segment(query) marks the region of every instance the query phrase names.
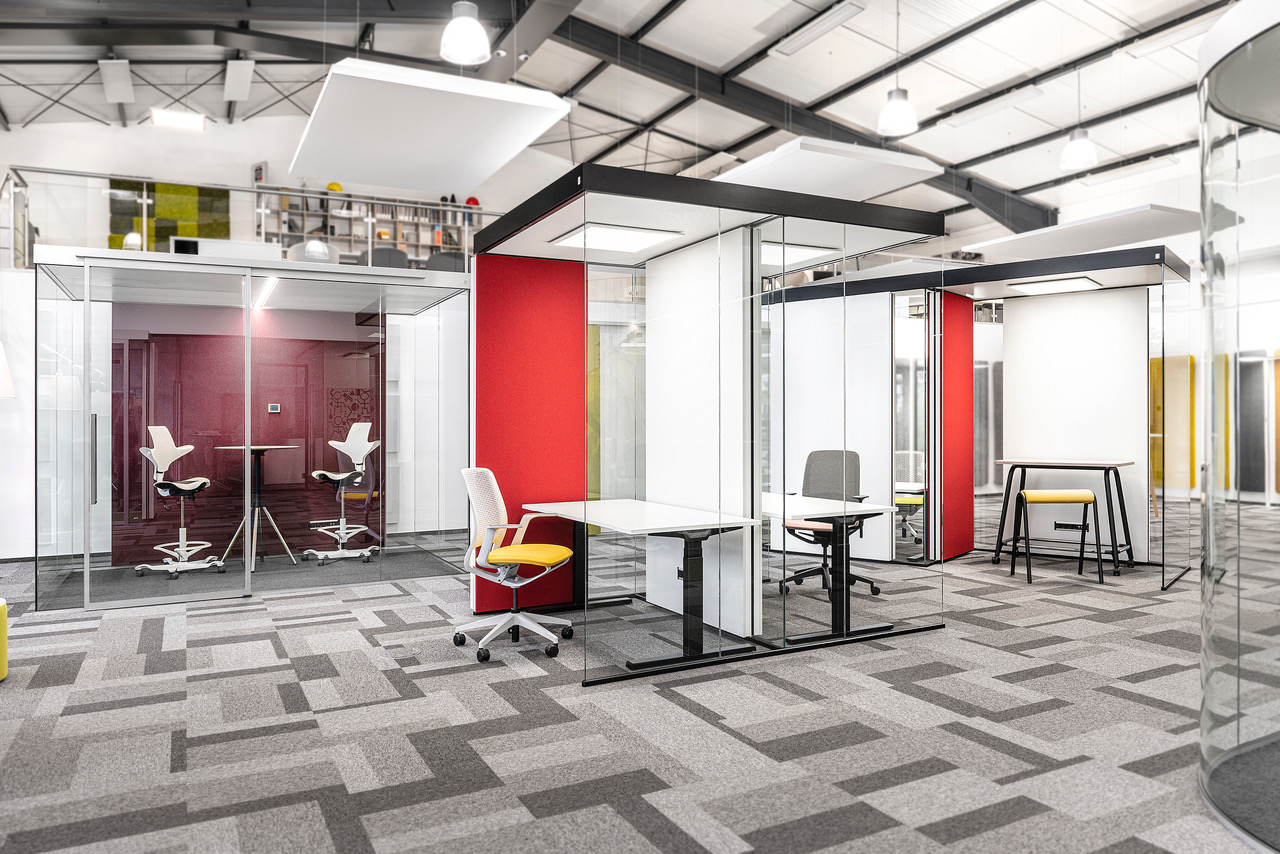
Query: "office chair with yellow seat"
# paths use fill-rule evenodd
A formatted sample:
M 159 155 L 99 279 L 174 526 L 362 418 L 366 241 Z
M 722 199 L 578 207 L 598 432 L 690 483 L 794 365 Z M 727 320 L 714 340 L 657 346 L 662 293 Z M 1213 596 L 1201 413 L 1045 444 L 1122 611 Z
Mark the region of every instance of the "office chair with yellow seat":
M 899 527 L 903 537 L 912 538 L 917 545 L 924 543 L 922 537 L 910 520 L 921 510 L 924 504 L 924 493 L 909 491 L 899 492 L 895 489 L 894 503 Z M 922 483 L 925 477 L 924 470 L 924 451 L 894 451 L 894 474 L 895 484 L 910 483 Z
M 193 561 L 194 554 L 212 545 L 209 541 L 188 541 L 185 519 L 185 502 L 211 485 L 210 479 L 205 477 L 192 477 L 180 480 L 166 479 L 165 475 L 177 460 L 194 450 L 194 445 L 177 446 L 168 428 L 164 426 L 148 426 L 152 447 L 139 448 L 140 454 L 150 461 L 154 470 L 153 486 L 161 497 L 177 497 L 179 502 L 179 516 L 178 541 L 154 546 L 166 556 L 161 564 L 143 564 L 135 567 L 136 575 L 143 576 L 148 570 L 167 573 L 171 579 L 176 579 L 181 572 L 214 567 L 221 573 L 225 572 L 223 561 L 211 556 Z
M 477 660 L 482 663 L 491 659 L 488 647 L 493 640 L 505 633 L 510 633 L 513 642 L 518 642 L 521 627 L 551 642 L 543 648 L 547 657 L 555 657 L 559 652 L 557 637 L 547 626 L 559 627 L 559 636 L 567 640 L 574 635 L 570 620 L 520 611 L 518 603 L 519 589 L 566 565 L 574 555 L 571 549 L 557 545 L 523 543 L 528 523 L 537 518 L 551 518 L 548 514 L 526 513 L 518 524 L 509 524 L 505 505 L 493 472 L 486 468 L 467 468 L 462 471 L 475 518 L 475 535 L 466 560 L 468 570 L 477 577 L 512 589 L 512 608 L 510 612 L 489 616 L 459 627 L 453 637 L 455 646 L 464 646 L 467 639 L 465 632 L 488 628 L 488 632 L 478 643 Z M 537 567 L 542 571 L 530 577 L 520 577 L 517 572 L 522 565 Z M 515 532 L 510 545 L 502 545 L 510 530 Z

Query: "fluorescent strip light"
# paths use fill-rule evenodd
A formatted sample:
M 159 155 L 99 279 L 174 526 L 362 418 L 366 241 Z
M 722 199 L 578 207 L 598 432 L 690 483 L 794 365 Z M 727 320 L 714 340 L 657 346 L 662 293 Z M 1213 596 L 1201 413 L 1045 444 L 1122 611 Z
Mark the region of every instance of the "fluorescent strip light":
M 553 241 L 553 245 L 594 250 L 631 253 L 639 252 L 681 236 L 683 232 L 677 232 L 621 226 L 588 224 L 575 229 Z
M 960 127 L 975 122 L 1016 105 L 1038 98 L 1043 95 L 1043 90 L 1033 86 L 1016 90 L 982 105 L 950 116 L 940 123 L 953 127 Z M 940 111 L 945 114 L 949 108 L 945 107 Z
M 152 107 L 151 116 L 153 124 L 158 127 L 167 127 L 188 130 L 203 131 L 205 127 L 205 117 L 199 113 Z
M 1087 278 L 1078 277 L 1072 278 L 1015 285 L 1008 286 L 1012 289 L 1028 295 L 1044 295 L 1075 292 L 1100 289 L 1101 285 Z
M 862 12 L 865 8 L 849 0 L 845 0 L 834 6 L 825 13 L 769 49 L 768 54 L 774 57 L 789 57 Z
M 1140 41 L 1127 48 L 1123 51 L 1133 58 L 1143 58 L 1165 48 L 1173 46 L 1205 33 L 1218 21 L 1219 16 L 1213 15 L 1173 29 L 1153 38 Z
M 135 99 L 129 60 L 98 60 L 99 70 L 107 103 L 133 103 Z
M 223 98 L 224 101 L 233 102 L 248 100 L 250 93 L 250 86 L 255 65 L 254 60 L 231 60 L 226 63 Z
M 279 279 L 275 276 L 270 276 L 265 281 L 263 287 L 253 305 L 254 310 L 263 309 L 270 296 L 278 283 Z
M 820 247 L 769 242 L 761 242 L 761 263 L 768 266 L 787 267 L 820 258 L 830 257 L 839 253 L 838 249 L 826 247 Z
M 1178 164 L 1179 160 L 1172 156 L 1164 156 L 1151 159 L 1128 167 L 1110 170 L 1106 172 L 1090 175 L 1080 179 L 1080 183 L 1089 186 L 1095 186 L 1150 172 L 1158 171 L 1169 168 Z

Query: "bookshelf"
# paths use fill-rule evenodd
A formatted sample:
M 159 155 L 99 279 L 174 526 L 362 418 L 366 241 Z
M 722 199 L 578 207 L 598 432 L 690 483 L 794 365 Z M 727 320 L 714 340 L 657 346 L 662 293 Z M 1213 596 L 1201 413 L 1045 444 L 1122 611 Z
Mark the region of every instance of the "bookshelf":
M 495 214 L 461 204 L 434 203 L 278 186 L 271 186 L 269 192 L 258 192 L 255 231 L 259 240 L 283 244 L 285 249 L 311 238 L 318 238 L 339 249 L 341 263 L 357 263 L 360 253 L 370 248 L 391 247 L 406 252 L 411 267 L 423 268 L 432 256 L 441 252 L 461 252 L 471 255 L 473 235 Z

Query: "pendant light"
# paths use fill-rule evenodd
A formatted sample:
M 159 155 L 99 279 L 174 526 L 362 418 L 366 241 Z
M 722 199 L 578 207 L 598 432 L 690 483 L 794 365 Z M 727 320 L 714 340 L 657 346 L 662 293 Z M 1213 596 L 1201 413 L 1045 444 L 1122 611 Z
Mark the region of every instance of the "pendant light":
M 899 67 L 895 67 L 895 88 L 888 93 L 888 99 L 879 116 L 877 131 L 882 137 L 900 137 L 915 133 L 919 128 L 917 112 L 909 100 L 908 91 L 898 85 Z M 900 0 L 896 0 L 896 13 L 895 55 L 899 64 L 901 59 L 900 40 Z
M 1061 154 L 1060 169 L 1065 172 L 1075 173 L 1091 169 L 1097 165 L 1099 157 L 1096 146 L 1089 138 L 1087 129 L 1078 126 L 1070 132 L 1067 143 Z M 1077 69 L 1077 124 L 1082 124 L 1082 110 L 1080 73 Z
M 452 5 L 453 16 L 442 34 L 440 56 L 446 61 L 463 66 L 475 66 L 483 64 L 491 59 L 491 49 L 488 36 L 478 19 L 478 5 L 468 0 L 459 0 Z

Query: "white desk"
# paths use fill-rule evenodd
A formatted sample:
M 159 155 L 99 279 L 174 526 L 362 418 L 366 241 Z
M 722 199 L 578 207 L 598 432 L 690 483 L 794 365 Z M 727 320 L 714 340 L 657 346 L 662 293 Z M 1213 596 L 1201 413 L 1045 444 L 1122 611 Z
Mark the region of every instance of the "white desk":
M 867 584 L 873 595 L 879 594 L 879 586 L 872 579 L 849 572 L 849 540 L 851 535 L 865 519 L 896 512 L 894 507 L 857 502 L 775 493 L 763 493 L 761 503 L 762 513 L 787 520 L 818 519 L 829 520 L 832 524 L 830 590 L 829 599 L 831 606 L 831 636 L 843 636 L 850 631 L 850 619 L 846 581 L 862 581 Z M 812 641 L 828 636 L 825 632 L 787 636 L 788 642 Z M 858 630 L 879 630 L 891 627 L 885 623 Z M 784 578 L 779 588 L 785 588 L 788 578 Z
M 922 482 L 895 482 L 895 494 L 924 494 L 926 491 L 926 485 Z
M 581 598 L 585 602 L 585 570 L 587 551 L 586 526 L 591 525 L 625 534 L 677 538 L 683 540 L 682 581 L 683 641 L 681 654 L 625 662 L 628 669 L 635 670 L 755 650 L 754 646 L 747 644 L 724 645 L 708 653 L 704 644 L 704 613 L 703 542 L 714 535 L 760 525 L 759 521 L 745 517 L 633 499 L 606 499 L 608 500 L 557 502 L 524 505 L 526 510 L 557 516 L 574 522 L 574 549 L 584 567 L 583 578 L 574 580 L 584 586 Z
M 996 543 L 992 564 L 999 564 L 1001 552 L 1005 544 L 1004 532 L 1015 472 L 1020 474 L 1019 492 L 1025 488 L 1027 469 L 1048 470 L 1097 471 L 1103 474 L 1105 498 L 1107 505 L 1110 539 L 1111 544 L 1103 550 L 1110 551 L 1113 563 L 1113 574 L 1119 575 L 1119 558 L 1122 551 L 1128 551 L 1127 565 L 1132 567 L 1134 563 L 1134 553 L 1119 469 L 1136 464 L 1133 460 L 1077 460 L 1030 458 L 1008 458 L 995 461 L 995 465 L 1007 466 L 1008 470 Z M 1122 523 L 1123 542 L 1117 541 L 1112 491 L 1113 477 Z M 1095 538 L 1100 537 L 1100 532 L 1095 532 Z

